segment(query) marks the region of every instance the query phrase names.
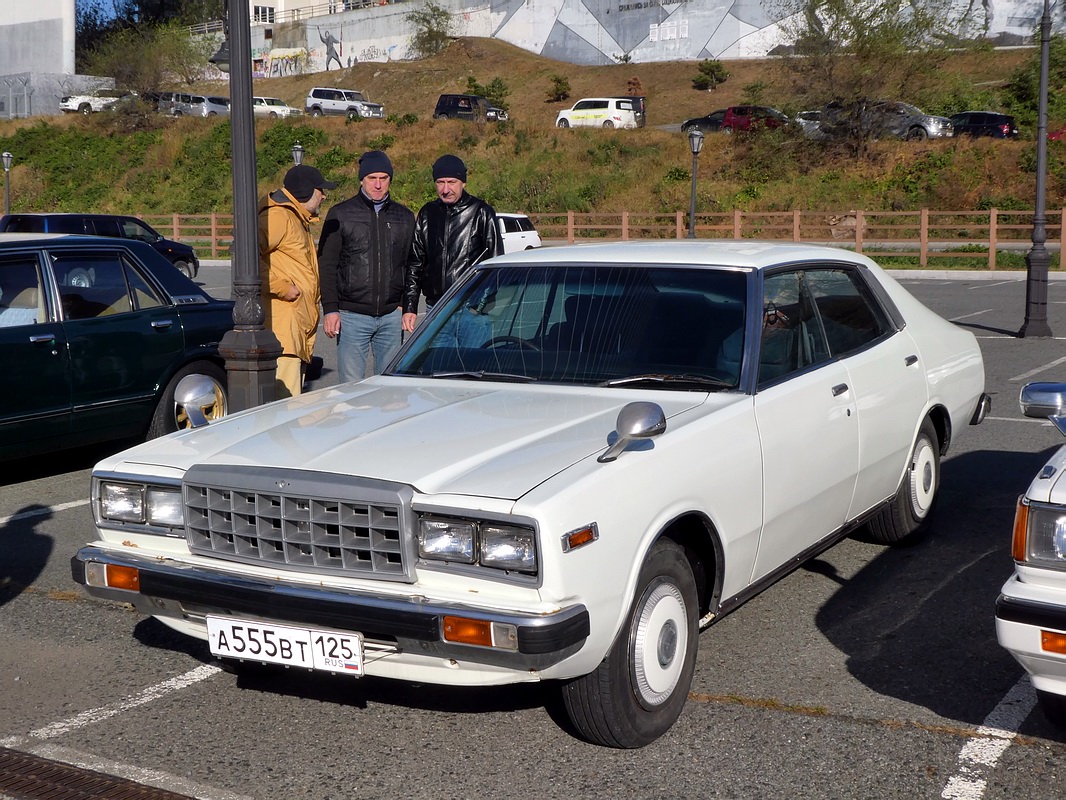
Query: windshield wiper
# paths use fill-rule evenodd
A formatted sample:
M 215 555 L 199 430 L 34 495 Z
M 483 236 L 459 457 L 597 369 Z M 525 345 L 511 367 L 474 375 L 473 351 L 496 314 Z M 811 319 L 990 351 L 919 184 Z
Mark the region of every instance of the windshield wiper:
M 509 382 L 524 383 L 535 381 L 535 378 L 525 375 L 493 372 L 489 372 L 482 370 L 477 371 L 442 371 L 431 373 L 429 377 L 436 378 L 443 378 L 465 380 L 483 380 Z
M 598 386 L 608 387 L 630 385 L 662 385 L 677 388 L 706 389 L 711 388 L 732 388 L 734 383 L 713 376 L 686 374 L 664 374 L 650 373 L 610 379 L 602 382 Z

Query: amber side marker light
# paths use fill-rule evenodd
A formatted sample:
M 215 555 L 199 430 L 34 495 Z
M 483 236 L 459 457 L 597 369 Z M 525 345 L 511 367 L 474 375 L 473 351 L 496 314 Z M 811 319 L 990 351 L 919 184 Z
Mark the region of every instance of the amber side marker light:
M 1012 545 L 1012 556 L 1015 561 L 1025 561 L 1027 545 L 1026 536 L 1029 506 L 1023 503 L 1023 498 L 1020 497 L 1017 504 L 1013 530 Z
M 492 647 L 492 627 L 491 622 L 451 616 L 445 616 L 443 620 L 443 632 L 445 641 L 488 647 Z
M 1041 630 L 1041 649 L 1048 652 L 1052 652 L 1066 655 L 1066 634 L 1045 630 Z

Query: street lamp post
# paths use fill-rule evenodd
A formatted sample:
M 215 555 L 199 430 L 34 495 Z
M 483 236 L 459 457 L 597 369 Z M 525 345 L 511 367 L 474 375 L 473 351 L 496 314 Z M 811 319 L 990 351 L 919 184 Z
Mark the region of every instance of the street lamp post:
M 1036 178 L 1036 207 L 1033 220 L 1032 245 L 1026 256 L 1027 271 L 1025 320 L 1019 332 L 1020 337 L 1051 337 L 1052 333 L 1047 318 L 1048 275 L 1050 264 L 1050 256 L 1045 245 L 1047 236 L 1046 229 L 1047 122 L 1049 80 L 1049 56 L 1051 21 L 1049 0 L 1044 0 L 1040 26 L 1041 52 L 1038 115 Z
M 230 113 L 234 226 L 231 258 L 234 329 L 225 334 L 219 345 L 219 352 L 226 361 L 230 408 L 236 411 L 247 409 L 276 399 L 276 363 L 283 350 L 274 332 L 264 326 L 265 316 L 261 296 L 258 244 L 255 133 L 252 84 L 249 4 L 243 0 L 226 3 L 226 40 L 211 60 L 218 68 L 229 73 L 231 106 Z
M 295 166 L 301 166 L 304 154 L 304 148 L 298 141 L 292 145 L 291 151 L 293 160 Z
M 0 154 L 3 166 L 4 174 L 5 198 L 5 215 L 10 214 L 11 207 L 10 202 L 10 171 L 13 159 L 13 153 L 6 151 Z
M 695 233 L 696 197 L 697 185 L 698 157 L 703 145 L 704 139 L 704 135 L 702 131 L 698 129 L 693 129 L 688 134 L 690 147 L 693 157 L 690 202 L 688 239 L 695 239 Z

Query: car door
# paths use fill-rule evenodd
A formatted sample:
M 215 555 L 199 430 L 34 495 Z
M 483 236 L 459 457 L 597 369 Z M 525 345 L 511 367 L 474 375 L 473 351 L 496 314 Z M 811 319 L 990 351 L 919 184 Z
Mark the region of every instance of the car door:
M 752 580 L 766 576 L 843 525 L 851 505 L 858 466 L 859 432 L 856 400 L 845 365 L 831 359 L 806 280 L 805 269 L 796 267 L 764 276 L 757 384 L 754 405 L 763 459 L 763 526 Z
M 148 426 L 159 391 L 183 358 L 184 340 L 178 310 L 142 272 L 122 248 L 56 250 L 50 254 L 64 311 L 71 372 L 72 430 L 94 430 L 110 438 L 142 435 Z
M 879 300 L 859 270 L 841 267 L 807 271 L 807 283 L 825 333 L 831 357 L 838 359 L 846 369 L 848 385 L 857 405 L 860 447 L 855 493 L 848 516 L 852 519 L 894 494 L 898 487 L 927 401 L 928 392 L 924 369 L 917 347 L 908 332 L 892 320 L 899 315 L 884 307 L 888 300 Z
M 37 250 L 0 256 L 0 350 L 3 354 L 4 401 L 0 405 L 0 449 L 10 452 L 8 448 L 14 447 L 17 453 L 24 446 L 28 455 L 39 444 L 49 439 L 66 436 L 70 425 L 71 403 L 69 361 L 63 327 L 56 319 L 55 310 L 51 303 L 41 255 Z

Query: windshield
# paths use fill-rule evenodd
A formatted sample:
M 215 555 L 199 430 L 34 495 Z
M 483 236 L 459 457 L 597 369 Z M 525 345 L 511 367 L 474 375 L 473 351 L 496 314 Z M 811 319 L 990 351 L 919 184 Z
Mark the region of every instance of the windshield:
M 742 351 L 746 273 L 735 270 L 630 266 L 531 265 L 484 268 L 469 278 L 459 290 L 440 303 L 435 314 L 419 327 L 413 341 L 389 374 L 523 382 L 545 382 L 585 385 L 619 385 L 706 391 L 737 387 Z

